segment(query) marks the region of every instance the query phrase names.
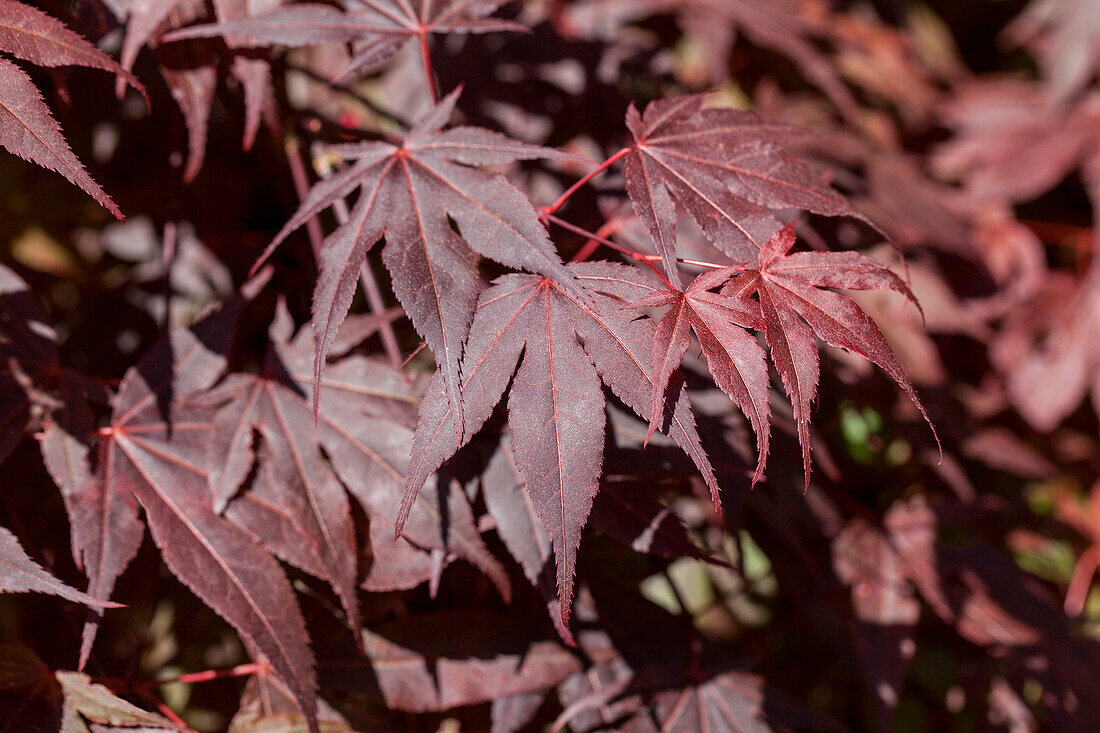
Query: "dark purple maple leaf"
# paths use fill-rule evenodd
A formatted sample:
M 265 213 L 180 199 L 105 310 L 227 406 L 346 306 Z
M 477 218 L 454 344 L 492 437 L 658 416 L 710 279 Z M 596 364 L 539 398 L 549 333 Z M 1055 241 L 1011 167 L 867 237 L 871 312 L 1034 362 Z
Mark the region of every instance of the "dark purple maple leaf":
M 348 311 L 365 257 L 377 240 L 386 237 L 382 257 L 392 277 L 394 292 L 440 364 L 453 410 L 460 415 L 463 408 L 459 395 L 459 362 L 478 294 L 477 253 L 508 266 L 551 277 L 581 294 L 564 267 L 528 199 L 502 175 L 485 172 L 472 166 L 535 158 L 570 157 L 556 151 L 515 141 L 487 129 L 463 127 L 440 131 L 454 108 L 460 89 L 447 96 L 411 129 L 400 143 L 370 142 L 332 147 L 350 165 L 317 185 L 271 244 L 268 251 L 317 214 L 358 188 L 360 193 L 348 221 L 327 238 L 321 255 L 320 276 L 314 295 L 313 322 L 316 339 L 315 389 L 319 389 L 325 358 Z M 460 235 L 451 228 L 449 216 L 457 223 Z
M 328 5 L 305 3 L 290 5 L 246 19 L 220 18 L 221 23 L 188 28 L 171 34 L 169 40 L 223 36 L 239 38 L 238 43 L 259 46 L 276 45 L 290 47 L 328 43 L 353 43 L 353 58 L 337 78 L 373 70 L 396 54 L 408 40 L 435 34 L 461 34 L 506 31 L 530 32 L 525 25 L 487 17 L 509 0 L 365 0 L 357 2 L 346 0 L 342 10 Z
M 154 541 L 170 571 L 260 650 L 294 693 L 315 732 L 315 675 L 304 624 L 291 588 L 277 562 L 252 537 L 215 513 L 208 486 L 208 445 L 213 436 L 213 410 L 187 403 L 187 398 L 212 385 L 226 368 L 226 352 L 236 314 L 243 300 L 239 300 L 189 329 L 175 330 L 124 376 L 119 388 L 110 425 L 101 429 L 93 477 L 72 493 L 74 549 L 80 551 L 89 580 L 89 595 L 108 599 L 116 580 L 136 553 L 144 531 L 136 509 L 141 504 Z M 81 658 L 86 661 L 99 623 L 93 618 L 86 626 Z M 246 294 L 254 293 L 262 278 L 246 286 Z
M 0 58 L 0 145 L 16 155 L 62 175 L 87 193 L 119 219 L 124 217 L 111 199 L 91 177 L 69 147 L 39 92 L 25 72 L 8 60 Z M 11 0 L 3 0 L 0 4 L 0 51 L 37 65 L 49 67 L 82 66 L 119 73 L 121 84 L 129 83 L 144 94 L 144 88 L 116 63 L 62 23 L 36 8 Z
M 363 586 L 375 591 L 414 587 L 431 572 L 430 551 L 456 554 L 486 572 L 506 599 L 511 596 L 507 574 L 481 541 L 465 494 L 432 488 L 421 497 L 398 545 L 394 546 L 394 517 L 404 485 L 417 397 L 414 391 L 391 366 L 353 355 L 332 365 L 322 381 L 322 393 L 328 397 L 314 421 L 308 395 L 312 385 L 313 336 L 308 328 L 293 337 L 293 321 L 281 305 L 271 328 L 271 340 L 264 370 L 261 374 L 234 374 L 195 402 L 222 404 L 214 421 L 214 436 L 209 446 L 209 485 L 217 510 L 258 538 L 264 546 L 291 564 L 329 581 L 342 599 L 351 629 L 361 626 L 357 594 L 357 546 L 346 491 L 353 493 L 369 515 L 373 559 Z M 257 475 L 241 489 L 253 468 Z
M 212 49 L 209 44 L 174 45 L 165 43 L 168 29 L 208 16 L 205 3 L 194 0 L 114 0 L 108 3 L 119 18 L 126 21 L 126 31 L 120 55 L 121 65 L 128 73 L 133 67 L 141 48 L 147 44 L 156 48 L 162 76 L 185 119 L 188 135 L 188 156 L 183 175 L 185 182 L 193 179 L 201 169 L 204 160 L 209 120 L 218 81 L 219 56 L 230 56 L 229 71 L 241 85 L 244 94 L 245 122 L 242 144 L 244 150 L 252 149 L 261 121 L 267 119 L 269 126 L 276 126 L 275 101 L 268 59 L 237 51 L 242 47 L 233 36 L 224 40 L 229 49 Z M 215 16 L 221 21 L 234 21 L 273 10 L 281 4 L 281 0 L 215 0 L 212 5 Z
M 536 514 L 550 538 L 557 564 L 557 581 L 563 626 L 568 626 L 577 546 L 599 484 L 603 453 L 605 420 L 602 382 L 639 415 L 648 415 L 654 379 L 647 363 L 654 330 L 647 320 L 633 320 L 621 310 L 621 303 L 657 288 L 651 278 L 638 270 L 608 263 L 570 265 L 570 274 L 588 290 L 584 301 L 553 279 L 526 275 L 505 275 L 481 295 L 462 362 L 461 398 L 464 406 L 460 426 L 438 372 L 421 404 L 410 468 L 398 528 L 424 482 L 482 426 L 512 379 L 508 408 L 515 458 Z M 716 496 L 718 484 L 699 440 L 682 381 L 668 402 L 660 426 L 692 458 Z
M 655 379 L 647 441 L 657 427 L 663 410 L 669 380 L 684 358 L 690 343 L 689 332 L 695 331 L 715 382 L 747 416 L 757 436 L 758 460 L 753 485 L 762 477 L 768 451 L 770 431 L 768 397 L 769 380 L 764 352 L 753 335 L 746 328 L 762 330 L 764 325 L 759 303 L 750 299 L 709 292 L 729 279 L 729 270 L 716 270 L 697 276 L 685 291 L 671 289 L 650 295 L 632 304 L 636 306 L 671 306 L 658 322 L 651 351 L 652 367 Z M 716 494 L 712 499 L 717 509 L 720 505 Z
M 635 140 L 626 159 L 627 190 L 638 216 L 646 223 L 670 280 L 678 284 L 675 242 L 676 219 L 674 201 L 693 217 L 708 238 L 737 262 L 749 262 L 782 226 L 773 209 L 800 209 L 828 216 L 856 216 L 843 196 L 829 187 L 821 175 L 797 158 L 781 151 L 780 144 L 803 137 L 806 133 L 788 124 L 768 121 L 747 110 L 701 109 L 706 96 L 695 95 L 651 102 L 642 115 L 631 105 L 625 121 Z
M 119 604 L 95 598 L 71 588 L 46 571 L 27 556 L 14 534 L 0 526 L 0 593 L 39 592 L 58 596 L 76 602 L 85 604 L 95 608 L 118 607 Z
M 802 252 L 789 254 L 796 240 L 793 226 L 789 225 L 778 232 L 759 253 L 759 269 L 732 267 L 724 271 L 738 276 L 722 287 L 721 293 L 732 298 L 745 298 L 755 293 L 759 300 L 770 355 L 792 404 L 802 451 L 806 485 L 810 478 L 809 417 L 819 378 L 819 366 L 815 335 L 831 346 L 851 351 L 878 365 L 904 390 L 928 422 L 935 437 L 935 430 L 908 378 L 875 322 L 853 300 L 823 288 L 895 290 L 916 304 L 916 300 L 906 284 L 885 265 L 857 252 Z

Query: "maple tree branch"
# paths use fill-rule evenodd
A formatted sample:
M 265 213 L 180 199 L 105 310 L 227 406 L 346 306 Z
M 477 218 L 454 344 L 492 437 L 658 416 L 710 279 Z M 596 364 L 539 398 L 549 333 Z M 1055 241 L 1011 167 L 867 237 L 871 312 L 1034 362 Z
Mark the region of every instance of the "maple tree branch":
M 602 243 L 596 239 L 589 238 L 576 253 L 571 260 L 573 262 L 583 262 L 594 253 Z M 613 218 L 608 220 L 596 230 L 595 234 L 602 238 L 608 237 L 616 232 L 621 226 L 623 222 L 620 218 Z
M 284 147 L 296 194 L 300 202 L 304 201 L 308 196 L 309 188 L 308 178 L 297 138 L 289 137 L 286 142 Z M 320 221 L 315 215 L 306 222 L 306 229 L 317 265 L 320 266 L 323 237 Z
M 270 669 L 266 664 L 252 662 L 225 669 L 213 669 L 190 673 L 185 673 L 172 678 L 150 680 L 134 685 L 135 689 L 149 689 L 175 683 L 200 683 L 220 679 L 240 677 L 261 673 Z
M 423 61 L 424 70 L 426 75 L 428 88 L 430 93 L 433 105 L 439 103 L 439 96 L 434 77 L 434 72 L 430 54 L 429 45 L 426 32 L 421 31 L 418 35 L 420 48 Z
M 596 168 L 577 181 L 571 186 L 554 202 L 548 206 L 542 207 L 541 212 L 547 215 L 553 214 L 578 190 L 617 161 L 629 153 L 634 148 L 630 147 L 624 147 L 608 158 Z
M 191 733 L 195 733 L 194 729 L 187 725 L 185 721 L 178 715 L 165 703 L 151 693 L 145 690 L 137 689 L 135 692 L 153 703 L 161 714 L 186 731 Z

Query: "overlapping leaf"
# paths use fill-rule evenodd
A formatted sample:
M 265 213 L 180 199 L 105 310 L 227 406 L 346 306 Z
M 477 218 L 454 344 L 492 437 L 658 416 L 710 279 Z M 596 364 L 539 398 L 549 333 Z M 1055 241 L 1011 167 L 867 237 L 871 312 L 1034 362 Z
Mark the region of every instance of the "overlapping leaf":
M 226 35 L 257 46 L 277 45 L 289 47 L 327 43 L 354 43 L 354 56 L 340 77 L 372 70 L 392 57 L 410 39 L 435 34 L 461 34 L 503 31 L 528 31 L 525 26 L 513 22 L 487 17 L 508 0 L 369 0 L 362 2 L 345 0 L 342 11 L 329 5 L 306 3 L 291 5 L 245 19 L 221 17 L 219 24 L 194 27 L 172 34 L 171 40 Z
M 59 127 L 31 81 L 17 66 L 0 58 L 0 144 L 18 156 L 59 173 L 86 192 L 118 218 L 122 218 L 121 212 L 109 197 L 89 175 L 64 140 Z M 4 0 L 0 5 L 0 50 L 17 58 L 43 67 L 81 66 L 119 73 L 121 83 L 128 83 L 144 94 L 144 88 L 118 64 L 59 21 L 38 9 L 13 0 Z
M 758 461 L 753 483 L 761 478 L 768 451 L 770 431 L 768 397 L 768 372 L 763 350 L 746 328 L 762 330 L 764 325 L 759 303 L 748 299 L 709 292 L 729 279 L 730 270 L 717 270 L 700 275 L 683 291 L 672 289 L 650 295 L 638 301 L 635 306 L 671 306 L 658 322 L 651 352 L 652 368 L 655 379 L 647 441 L 657 427 L 666 397 L 669 380 L 682 361 L 689 346 L 690 331 L 695 331 L 715 382 L 747 416 L 757 436 Z M 715 506 L 719 507 L 718 496 L 712 496 Z
M 374 560 L 367 570 L 364 586 L 376 591 L 410 587 L 421 584 L 431 567 L 428 552 L 454 553 L 479 567 L 490 576 L 506 599 L 511 594 L 507 575 L 480 539 L 465 494 L 431 488 L 418 501 L 412 520 L 394 546 L 394 518 L 404 484 L 416 398 L 413 390 L 392 368 L 361 357 L 348 357 L 331 366 L 321 386 L 327 399 L 314 422 L 309 400 L 313 338 L 308 328 L 292 338 L 293 323 L 282 307 L 272 327 L 267 363 L 261 375 L 235 374 L 197 401 L 222 403 L 214 422 L 214 436 L 209 448 L 209 485 L 216 507 L 286 561 L 329 581 L 342 599 L 352 629 L 361 626 L 357 594 L 357 546 L 345 485 L 368 512 Z
M 272 247 L 318 213 L 358 188 L 360 192 L 349 221 L 327 238 L 322 253 L 320 278 L 314 295 L 313 324 L 317 340 L 315 372 L 319 381 L 325 358 L 353 297 L 362 264 L 370 248 L 384 235 L 386 242 L 382 257 L 392 277 L 394 291 L 440 364 L 452 408 L 460 415 L 463 407 L 458 392 L 458 364 L 478 294 L 476 252 L 508 266 L 545 275 L 580 293 L 561 263 L 530 201 L 501 175 L 484 172 L 471 166 L 542 157 L 562 157 L 555 151 L 514 141 L 485 129 L 460 127 L 440 132 L 457 100 L 457 90 L 435 107 L 405 137 L 400 145 L 378 142 L 338 146 L 333 149 L 351 164 L 332 177 L 319 183 L 272 243 Z M 461 236 L 451 227 L 450 218 L 456 222 Z
M 242 148 L 248 151 L 253 146 L 262 119 L 274 124 L 274 96 L 268 59 L 247 53 L 235 52 L 241 47 L 236 38 L 230 36 L 225 38 L 230 54 L 220 54 L 207 46 L 180 46 L 165 44 L 157 48 L 161 73 L 185 119 L 188 135 L 188 157 L 183 173 L 184 181 L 191 181 L 201 169 L 204 159 L 210 114 L 218 81 L 219 56 L 231 54 L 230 72 L 241 85 L 244 94 L 245 120 Z M 122 68 L 129 74 L 143 45 L 158 46 L 169 28 L 207 17 L 206 4 L 194 0 L 111 0 L 107 3 L 127 25 L 120 55 Z M 215 0 L 212 5 L 215 16 L 222 21 L 235 21 L 273 10 L 281 4 L 281 0 Z
M 805 133 L 785 123 L 769 122 L 746 110 L 702 109 L 704 96 L 696 95 L 652 102 L 641 115 L 633 106 L 627 111 L 627 125 L 635 140 L 626 161 L 627 189 L 637 213 L 647 225 L 670 279 L 678 284 L 675 243 L 675 201 L 694 218 L 708 238 L 737 262 L 750 262 L 783 224 L 771 210 L 794 208 L 830 216 L 854 215 L 843 196 L 828 186 L 823 177 L 802 161 L 783 152 L 781 144 L 801 137 Z
M 101 431 L 95 474 L 73 498 L 83 506 L 79 545 L 90 580 L 89 594 L 107 599 L 118 576 L 136 553 L 144 530 L 137 516 L 137 503 L 141 504 L 154 540 L 171 572 L 260 649 L 291 689 L 315 731 L 312 713 L 315 703 L 315 681 L 312 658 L 303 621 L 289 584 L 275 560 L 249 535 L 215 513 L 207 485 L 207 449 L 213 433 L 213 411 L 186 403 L 187 398 L 214 383 L 226 366 L 225 355 L 237 307 L 229 307 L 189 329 L 174 331 L 124 376 L 115 400 L 111 424 Z M 98 625 L 93 621 L 86 625 L 82 659 L 86 659 Z
M 380 703 L 391 709 L 409 712 L 432 712 L 482 703 L 504 696 L 547 689 L 579 669 L 579 660 L 559 643 L 533 634 L 529 624 L 522 624 L 507 616 L 493 612 L 451 610 L 430 613 L 415 614 L 362 631 L 366 657 L 342 660 L 332 665 L 330 674 L 333 688 L 363 691 L 371 702 Z
M 654 383 L 647 358 L 654 331 L 647 320 L 632 321 L 621 309 L 621 303 L 655 287 L 651 279 L 634 270 L 604 262 L 570 266 L 571 275 L 590 289 L 584 301 L 550 278 L 507 274 L 481 295 L 463 360 L 461 391 L 463 425 L 451 407 L 438 373 L 422 402 L 401 517 L 407 512 L 424 482 L 482 426 L 512 379 L 508 408 L 515 457 L 536 514 L 548 534 L 555 553 L 562 622 L 568 626 L 577 545 L 598 488 L 603 453 L 605 418 L 602 382 L 638 414 L 646 416 Z M 672 394 L 660 425 L 691 457 L 716 495 L 717 483 L 700 443 L 682 383 Z
M 765 336 L 772 361 L 791 400 L 801 445 L 807 486 L 810 475 L 809 416 L 820 374 L 815 335 L 831 346 L 848 350 L 874 362 L 902 387 L 927 420 L 927 415 L 906 374 L 873 320 L 852 300 L 825 288 L 893 290 L 916 302 L 907 285 L 883 264 L 855 252 L 824 253 L 812 252 L 789 253 L 795 242 L 794 228 L 788 225 L 775 235 L 761 251 L 759 269 L 732 267 L 708 277 L 739 274 L 722 288 L 721 294 L 734 299 L 746 298 L 755 293 L 759 300 Z

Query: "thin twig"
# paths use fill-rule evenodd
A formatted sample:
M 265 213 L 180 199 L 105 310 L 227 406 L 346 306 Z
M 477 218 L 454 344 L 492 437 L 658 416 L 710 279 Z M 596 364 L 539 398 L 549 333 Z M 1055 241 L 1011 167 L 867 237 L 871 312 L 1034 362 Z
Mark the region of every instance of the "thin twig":
M 309 189 L 308 177 L 302 155 L 299 142 L 296 138 L 290 137 L 285 144 L 285 150 L 295 191 L 300 202 L 304 202 L 308 195 Z M 306 229 L 318 268 L 321 263 L 321 252 L 323 240 L 323 234 L 319 219 L 315 216 L 306 221 Z
M 542 208 L 541 212 L 546 215 L 550 215 L 554 213 L 578 190 L 599 174 L 608 168 L 617 161 L 629 153 L 634 148 L 628 147 L 624 147 L 615 153 L 593 170 L 580 179 L 571 186 L 554 202 L 548 206 Z

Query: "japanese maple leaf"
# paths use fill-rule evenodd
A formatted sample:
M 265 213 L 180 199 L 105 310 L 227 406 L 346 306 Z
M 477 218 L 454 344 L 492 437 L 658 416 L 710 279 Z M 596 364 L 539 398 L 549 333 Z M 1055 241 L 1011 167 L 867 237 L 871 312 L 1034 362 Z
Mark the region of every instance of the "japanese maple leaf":
M 684 292 L 674 288 L 652 294 L 636 302 L 634 306 L 671 306 L 658 322 L 651 351 L 652 371 L 655 377 L 650 422 L 646 438 L 647 442 L 659 425 L 669 380 L 682 361 L 690 344 L 690 330 L 695 332 L 715 382 L 747 416 L 757 436 L 758 460 L 753 485 L 762 477 L 768 451 L 770 432 L 768 398 L 769 380 L 765 355 L 756 338 L 745 329 L 763 330 L 764 324 L 759 303 L 750 299 L 709 292 L 729 279 L 729 270 L 723 269 L 700 274 Z
M 136 510 L 140 503 L 154 541 L 169 569 L 211 608 L 255 644 L 294 693 L 315 732 L 315 674 L 303 620 L 290 586 L 276 560 L 247 533 L 215 513 L 208 487 L 208 444 L 214 434 L 214 411 L 187 403 L 187 398 L 211 386 L 226 368 L 226 352 L 241 299 L 237 299 L 228 307 L 188 329 L 174 330 L 122 378 L 109 425 L 101 429 L 94 474 L 75 493 L 74 540 L 89 579 L 89 596 L 108 598 L 118 577 L 136 554 L 144 529 Z M 86 661 L 98 626 L 94 619 L 86 625 L 80 660 Z
M 0 593 L 39 592 L 58 596 L 68 600 L 89 605 L 94 608 L 118 607 L 118 604 L 91 597 L 70 587 L 49 573 L 28 557 L 15 536 L 7 529 L 0 527 Z
M 186 726 L 175 723 L 160 715 L 142 709 L 118 697 L 105 686 L 92 682 L 87 675 L 77 672 L 52 670 L 27 648 L 4 644 L 0 648 L 0 694 L 8 699 L 0 699 L 0 714 L 8 731 L 60 731 L 64 733 L 86 733 L 90 731 L 187 731 Z
M 513 22 L 485 17 L 510 0 L 343 0 L 343 11 L 328 5 L 306 3 L 291 5 L 245 19 L 222 19 L 221 23 L 185 29 L 171 34 L 170 40 L 228 35 L 240 39 L 238 43 L 262 46 L 274 45 L 290 47 L 337 42 L 354 44 L 354 57 L 337 78 L 374 69 L 395 55 L 410 38 L 424 38 L 433 34 L 460 34 L 505 31 L 530 32 L 527 27 Z
M 791 400 L 803 456 L 806 487 L 810 477 L 809 418 L 819 379 L 819 366 L 815 335 L 831 346 L 848 350 L 873 362 L 885 371 L 907 394 L 935 432 L 924 408 L 899 362 L 873 320 L 852 300 L 825 288 L 894 290 L 916 303 L 915 298 L 905 283 L 883 264 L 857 252 L 802 252 L 789 254 L 796 240 L 793 226 L 789 225 L 778 232 L 759 252 L 759 269 L 739 267 L 729 268 L 728 273 L 742 272 L 722 288 L 722 294 L 737 299 L 757 294 L 763 319 L 763 329 L 772 361 Z
M 543 157 L 563 157 L 555 151 L 521 143 L 485 129 L 461 127 L 440 131 L 455 106 L 460 89 L 440 101 L 398 144 L 372 142 L 333 147 L 350 165 L 316 185 L 267 250 L 319 213 L 357 188 L 361 191 L 348 221 L 326 239 L 321 257 L 319 280 L 313 298 L 313 325 L 316 336 L 315 390 L 319 388 L 324 361 L 354 295 L 362 263 L 371 247 L 384 236 L 383 260 L 391 275 L 394 292 L 439 362 L 453 410 L 461 415 L 462 405 L 459 395 L 459 362 L 478 293 L 477 252 L 511 268 L 524 269 L 556 280 L 580 296 L 581 291 L 561 262 L 532 204 L 504 176 L 480 170 L 472 166 Z M 458 224 L 459 234 L 451 227 L 451 218 Z
M 932 163 L 943 175 L 961 178 L 968 192 L 981 199 L 1000 198 L 1018 202 L 1034 199 L 1056 186 L 1073 170 L 1080 170 L 1095 211 L 1100 209 L 1100 93 L 1090 93 L 1073 105 L 1058 105 L 1046 84 L 1012 80 L 994 80 L 963 85 L 940 111 L 944 124 L 954 130 L 954 136 L 936 150 Z
M 361 626 L 356 590 L 358 549 L 346 491 L 350 491 L 369 513 L 374 560 L 364 585 L 375 590 L 413 587 L 426 579 L 421 568 L 431 569 L 430 562 L 418 563 L 419 557 L 433 550 L 455 553 L 485 571 L 506 599 L 511 594 L 507 574 L 481 541 L 465 494 L 449 491 L 441 508 L 435 488 L 422 497 L 398 547 L 393 549 L 393 515 L 399 503 L 411 442 L 416 396 L 392 367 L 353 355 L 331 366 L 321 387 L 329 398 L 314 423 L 308 395 L 311 386 L 312 336 L 308 328 L 292 339 L 293 323 L 281 305 L 271 328 L 271 341 L 262 374 L 232 374 L 220 385 L 195 401 L 220 403 L 209 449 L 209 486 L 217 510 L 258 538 L 264 546 L 291 564 L 329 581 L 342 599 L 351 629 Z M 242 486 L 253 469 L 256 474 L 244 490 Z M 387 568 L 379 556 L 392 560 Z
M 123 218 L 117 206 L 91 177 L 69 147 L 39 92 L 25 72 L 8 60 L 0 58 L 0 145 L 16 155 L 62 175 L 87 193 L 119 219 Z M 120 73 L 120 83 L 129 83 L 144 94 L 144 88 L 116 63 L 62 23 L 38 9 L 12 0 L 1 0 L 0 5 L 0 51 L 33 64 L 46 67 L 81 66 Z
M 570 266 L 571 275 L 590 289 L 584 299 L 551 278 L 517 274 L 504 276 L 480 296 L 463 359 L 461 390 L 464 425 L 459 425 L 439 373 L 422 401 L 399 526 L 425 480 L 479 430 L 511 381 L 508 411 L 516 462 L 536 515 L 547 532 L 555 554 L 562 625 L 568 626 L 576 552 L 599 482 L 604 446 L 605 400 L 600 380 L 639 415 L 647 415 L 654 381 L 647 364 L 653 329 L 647 320 L 633 320 L 621 311 L 621 303 L 654 286 L 651 279 L 633 269 L 602 262 Z M 687 396 L 681 382 L 665 411 L 661 427 L 690 455 L 716 496 L 718 486 L 696 432 Z
M 128 71 L 132 69 L 140 51 L 145 45 L 156 46 L 161 73 L 185 119 L 188 135 L 188 157 L 183 177 L 187 182 L 197 175 L 204 161 L 209 119 L 218 80 L 219 59 L 227 54 L 216 49 L 166 44 L 168 30 L 207 16 L 207 6 L 200 0 L 108 0 L 108 4 L 119 18 L 126 20 L 126 31 L 120 55 L 122 67 Z M 234 53 L 242 47 L 234 36 L 224 38 L 231 55 L 230 73 L 240 82 L 244 94 L 245 122 L 242 144 L 244 151 L 252 148 L 262 119 L 274 124 L 274 97 L 268 59 L 245 53 Z M 215 0 L 212 4 L 216 18 L 221 21 L 235 21 L 273 10 L 281 4 L 282 0 Z
M 736 261 L 750 261 L 782 226 L 772 209 L 800 209 L 828 216 L 855 216 L 844 197 L 829 187 L 821 175 L 796 158 L 783 152 L 779 145 L 806 134 L 791 125 L 766 121 L 748 110 L 702 109 L 705 96 L 696 95 L 652 102 L 642 115 L 631 105 L 625 121 L 635 139 L 625 160 L 627 190 L 638 216 L 646 223 L 670 280 L 679 281 L 675 261 L 675 201 L 694 218 L 708 238 Z

